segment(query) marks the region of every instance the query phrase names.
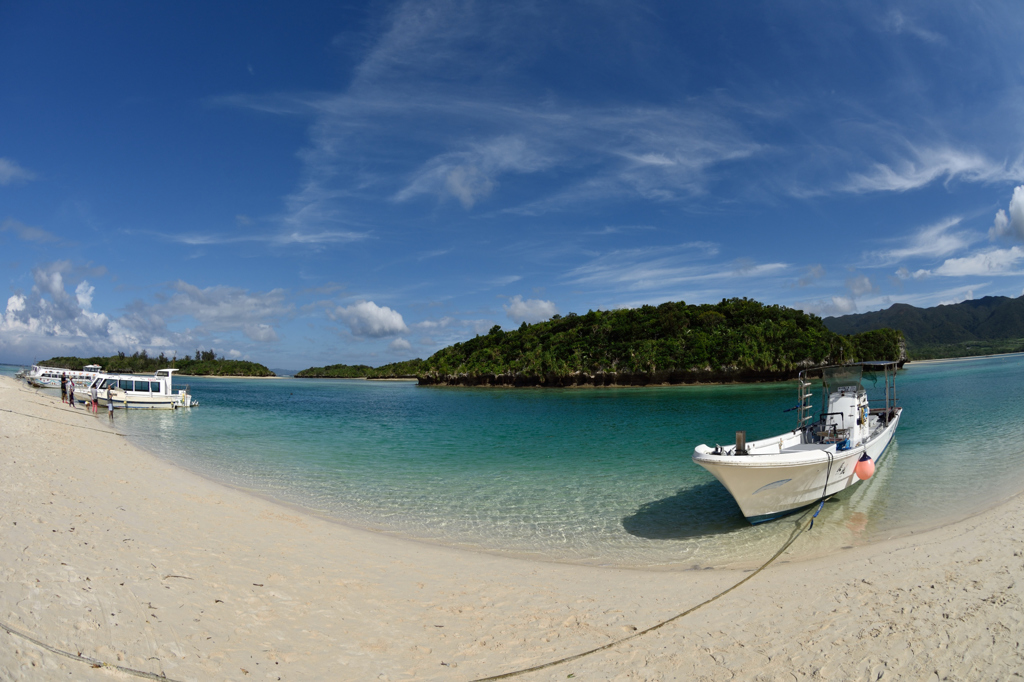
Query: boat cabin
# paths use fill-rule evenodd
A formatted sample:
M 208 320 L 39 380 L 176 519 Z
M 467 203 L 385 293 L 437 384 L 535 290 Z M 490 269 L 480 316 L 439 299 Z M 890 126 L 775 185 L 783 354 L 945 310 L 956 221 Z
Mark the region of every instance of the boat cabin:
M 98 390 L 100 404 L 107 404 L 107 390 L 110 389 L 114 406 L 118 408 L 161 408 L 190 407 L 198 404 L 189 396 L 188 389 L 180 389 L 175 393 L 173 387 L 173 374 L 177 369 L 160 369 L 152 375 L 141 375 L 116 373 L 100 373 L 92 383 Z

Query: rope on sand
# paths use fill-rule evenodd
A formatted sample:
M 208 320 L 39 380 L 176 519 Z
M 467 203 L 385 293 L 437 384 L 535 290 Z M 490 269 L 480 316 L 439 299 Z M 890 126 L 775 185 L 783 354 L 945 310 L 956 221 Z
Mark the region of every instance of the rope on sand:
M 126 435 L 105 429 L 101 429 L 88 426 L 77 425 L 25 413 L 15 411 L 4 408 L 0 408 L 0 411 L 36 419 L 47 421 L 69 427 L 95 431 L 111 435 L 123 437 Z
M 720 593 L 693 607 L 668 619 L 646 629 L 623 638 L 584 652 L 539 665 L 510 672 L 473 680 L 473 682 L 487 682 L 515 677 L 526 673 L 538 671 L 576 660 L 595 653 L 606 650 L 659 629 L 666 625 L 684 617 L 713 602 L 739 587 L 751 579 L 780 557 L 809 526 L 807 519 L 813 507 L 802 515 L 796 528 L 787 540 L 774 555 L 758 568 L 738 582 Z
M 0 628 L 12 635 L 25 639 L 50 652 L 81 662 L 90 664 L 94 668 L 104 668 L 113 669 L 133 676 L 167 682 L 176 682 L 162 674 L 156 674 L 106 662 L 83 655 L 79 652 L 77 654 L 62 650 L 47 644 L 0 621 Z

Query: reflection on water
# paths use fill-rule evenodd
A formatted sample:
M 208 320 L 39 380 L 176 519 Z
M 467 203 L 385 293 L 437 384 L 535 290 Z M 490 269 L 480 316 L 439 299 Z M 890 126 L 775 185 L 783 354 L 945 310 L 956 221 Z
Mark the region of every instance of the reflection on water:
M 201 473 L 363 527 L 451 545 L 598 565 L 680 567 L 754 564 L 772 554 L 792 530 L 793 518 L 750 527 L 723 486 L 689 459 L 695 444 L 731 441 L 736 430 L 746 429 L 749 441 L 777 434 L 793 427 L 794 383 L 630 389 L 534 390 L 426 388 L 407 383 L 297 380 L 226 380 L 185 378 L 203 406 L 189 411 L 118 413 L 117 425 L 144 447 Z M 798 556 L 815 554 L 963 517 L 1024 488 L 1024 473 L 1017 464 L 1024 449 L 1024 356 L 1011 356 L 967 362 L 911 365 L 898 376 L 897 387 L 905 412 L 895 440 L 871 480 L 848 489 L 826 504 L 812 530 L 790 550 Z

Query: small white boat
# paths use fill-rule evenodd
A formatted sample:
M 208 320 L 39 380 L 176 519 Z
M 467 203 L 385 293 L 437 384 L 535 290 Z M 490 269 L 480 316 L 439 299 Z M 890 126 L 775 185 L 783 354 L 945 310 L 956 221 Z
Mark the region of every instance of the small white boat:
M 107 388 L 111 388 L 111 401 L 116 409 L 173 409 L 181 407 L 198 407 L 198 401 L 191 396 L 187 387 L 176 392 L 173 388 L 173 375 L 177 369 L 161 369 L 150 375 L 99 373 L 93 382 L 98 390 L 98 401 L 101 407 L 107 407 Z M 91 385 L 81 394 L 75 394 L 80 403 L 91 395 Z
M 808 371 L 822 374 L 822 410 L 816 421 L 811 413 L 811 383 L 801 371 L 799 379 L 798 428 L 784 434 L 747 443 L 743 431 L 737 432 L 737 442 L 730 446 L 697 446 L 692 457 L 694 462 L 708 470 L 732 495 L 746 518 L 753 524 L 772 520 L 804 508 L 870 477 L 876 463 L 880 461 L 894 435 L 902 413 L 895 396 L 896 361 L 860 363 Z M 885 397 L 870 402 L 861 383 L 864 368 L 885 372 Z
M 87 365 L 81 370 L 71 370 L 64 368 L 56 368 L 38 365 L 33 365 L 30 370 L 26 371 L 23 376 L 27 383 L 36 388 L 60 388 L 62 376 L 66 377 L 74 383 L 77 389 L 89 387 L 102 368 L 98 365 Z

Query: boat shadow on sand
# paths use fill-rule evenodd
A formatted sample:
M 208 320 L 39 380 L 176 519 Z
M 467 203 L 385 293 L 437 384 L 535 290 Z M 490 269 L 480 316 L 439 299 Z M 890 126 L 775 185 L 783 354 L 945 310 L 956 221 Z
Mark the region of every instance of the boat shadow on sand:
M 632 514 L 622 519 L 623 528 L 631 535 L 648 539 L 663 540 L 682 539 L 730 532 L 749 526 L 738 506 L 725 488 L 715 480 L 681 490 L 669 497 L 645 503 Z

